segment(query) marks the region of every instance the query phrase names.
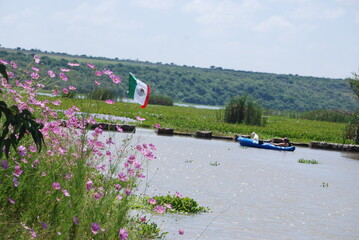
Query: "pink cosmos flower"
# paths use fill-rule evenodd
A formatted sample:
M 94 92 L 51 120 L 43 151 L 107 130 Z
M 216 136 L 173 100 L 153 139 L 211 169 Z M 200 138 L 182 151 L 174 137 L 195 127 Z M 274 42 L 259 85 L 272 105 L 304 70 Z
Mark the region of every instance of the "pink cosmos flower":
M 149 144 L 149 145 L 152 150 L 156 150 L 156 148 L 153 144 Z
M 22 145 L 20 145 L 17 149 L 20 156 L 22 157 L 26 156 L 27 152 L 26 147 Z
M 136 116 L 136 119 L 139 121 L 145 121 L 147 119 L 143 118 L 139 117 L 141 116 Z
M 12 60 L 10 63 L 12 68 L 15 69 L 19 66 L 14 62 Z
M 101 83 L 95 80 L 96 81 L 94 81 L 96 85 L 101 85 Z
M 53 78 L 57 75 L 51 70 L 50 71 L 49 69 L 48 74 L 51 78 Z
M 3 160 L 2 163 L 2 167 L 4 170 L 9 168 L 9 164 L 7 160 Z
M 34 59 L 35 63 L 38 63 L 36 64 L 40 63 L 40 57 L 39 59 L 38 55 L 34 55 Z
M 62 91 L 64 94 L 68 94 L 69 92 L 70 91 L 66 88 L 65 87 Z
M 128 178 L 127 177 L 125 173 L 121 172 L 118 174 L 118 179 L 119 177 L 120 181 L 124 182 L 127 181 Z
M 59 77 L 64 81 L 68 81 L 68 77 L 63 73 L 61 73 L 63 72 L 59 73 Z
M 72 67 L 76 66 L 79 66 L 81 64 L 77 63 L 73 63 L 69 62 L 68 65 L 70 66 L 74 66 Z
M 72 86 L 67 87 L 70 89 L 68 90 L 76 90 L 76 87 Z
M 105 103 L 109 104 L 113 104 L 116 102 L 114 100 L 108 99 L 104 101 L 106 102 Z
M 40 77 L 38 73 L 34 72 L 32 73 L 31 74 L 31 78 L 34 79 L 38 79 Z
M 103 69 L 103 73 L 107 75 L 111 75 L 113 72 L 112 71 L 107 69 Z
M 119 234 L 120 240 L 126 240 L 128 237 L 128 233 L 126 229 L 125 228 L 121 228 L 119 232 Z
M 52 188 L 56 190 L 57 190 L 61 189 L 61 185 L 57 182 L 55 182 L 52 184 Z
M 19 183 L 17 178 L 15 176 L 13 179 L 14 186 L 17 187 L 18 187 Z
M 120 126 L 116 125 L 116 129 L 120 132 L 123 132 L 123 130 Z
M 8 62 L 2 59 L 0 59 L 0 63 L 3 63 L 1 64 L 7 65 L 8 63 Z
M 53 96 L 57 96 L 58 95 L 58 91 L 57 90 L 53 90 L 52 93 Z
M 159 127 L 160 129 L 160 124 L 154 124 L 154 127 L 158 129 Z
M 157 203 L 156 199 L 152 198 L 149 198 L 148 201 L 150 204 L 155 205 Z
M 91 68 L 94 69 L 95 67 L 93 64 L 89 63 L 86 64 Z
M 120 195 L 118 195 L 115 197 L 119 200 L 122 200 L 124 198 Z
M 163 213 L 167 210 L 163 207 L 164 206 L 158 205 L 155 207 L 155 211 L 158 213 Z
M 57 101 L 53 101 L 52 104 L 57 106 L 61 105 L 61 100 L 55 100 Z
M 60 68 L 60 71 L 65 72 L 70 72 L 72 70 L 65 68 Z
M 16 203 L 13 199 L 9 198 L 8 197 L 8 201 L 12 204 L 15 204 Z
M 70 195 L 67 190 L 63 189 L 62 190 L 62 191 L 66 197 L 70 197 Z
M 35 67 L 31 67 L 34 71 L 39 72 L 39 68 Z
M 117 191 L 121 189 L 122 188 L 120 184 L 115 184 L 115 187 Z
M 121 83 L 121 81 L 120 77 L 114 74 L 111 74 L 110 77 L 112 81 L 116 84 Z
M 178 198 L 183 198 L 183 195 L 176 191 L 176 194 Z
M 141 222 L 146 222 L 147 221 L 146 217 L 142 217 L 140 218 Z
M 97 234 L 100 229 L 101 229 L 99 224 L 95 222 L 93 223 L 92 223 L 91 227 L 91 231 L 95 234 Z
M 96 200 L 100 198 L 101 197 L 100 193 L 96 192 L 95 194 L 94 192 L 94 199 L 96 199 Z
M 133 155 L 130 155 L 129 159 L 128 157 L 128 162 L 129 164 L 133 164 L 136 157 L 134 156 L 136 155 L 131 154 Z
M 86 186 L 87 190 L 91 190 L 92 186 L 93 188 L 93 183 L 90 179 L 86 184 Z
M 35 229 L 30 229 L 30 234 L 32 238 L 37 238 L 37 235 L 35 231 L 33 230 Z
M 131 195 L 131 189 L 130 188 L 126 188 L 125 191 L 125 192 L 127 196 Z
M 179 229 L 178 231 L 179 235 L 184 235 L 184 230 L 183 229 Z
M 79 225 L 79 219 L 77 217 L 73 217 L 73 220 L 74 224 Z
M 98 70 L 96 70 L 95 73 L 97 76 L 102 76 L 102 72 Z

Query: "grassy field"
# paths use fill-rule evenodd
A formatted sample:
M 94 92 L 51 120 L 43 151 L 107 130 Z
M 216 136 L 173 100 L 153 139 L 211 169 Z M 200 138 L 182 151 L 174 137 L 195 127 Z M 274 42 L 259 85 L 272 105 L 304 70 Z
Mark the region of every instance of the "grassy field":
M 293 142 L 309 143 L 311 141 L 321 141 L 337 143 L 344 143 L 343 133 L 346 125 L 345 123 L 338 123 L 297 119 L 281 116 L 270 115 L 265 117 L 267 120 L 267 126 L 250 126 L 242 124 L 229 124 L 222 121 L 220 110 L 204 109 L 200 109 L 189 107 L 150 105 L 141 110 L 140 105 L 131 103 L 117 102 L 114 104 L 106 104 L 105 102 L 93 100 L 69 99 L 61 99 L 63 103 L 57 108 L 66 109 L 75 105 L 80 108 L 82 112 L 97 113 L 125 117 L 136 119 L 136 115 L 146 119 L 145 121 L 138 121 L 134 124 L 140 127 L 155 129 L 155 124 L 159 124 L 163 128 L 172 128 L 176 131 L 192 133 L 196 131 L 212 131 L 214 135 L 231 136 L 235 134 L 249 134 L 254 131 L 259 134 L 261 139 L 269 139 L 273 137 L 287 137 Z M 348 139 L 345 143 L 351 143 Z

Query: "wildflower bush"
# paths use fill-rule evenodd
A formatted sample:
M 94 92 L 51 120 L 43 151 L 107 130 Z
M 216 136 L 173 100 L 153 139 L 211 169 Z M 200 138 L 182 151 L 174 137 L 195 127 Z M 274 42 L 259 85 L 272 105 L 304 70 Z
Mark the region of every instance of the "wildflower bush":
M 2 136 L 0 140 L 2 153 L 7 153 L 1 155 L 0 180 L 0 231 L 2 239 L 27 239 L 31 238 L 48 239 L 128 239 L 139 237 L 132 227 L 134 222 L 139 220 L 129 217 L 131 202 L 135 197 L 134 192 L 139 180 L 145 177 L 143 168 L 149 160 L 155 159 L 153 154 L 154 146 L 146 144 L 131 148 L 128 140 L 124 140 L 120 147 L 116 145 L 112 137 L 106 136 L 100 126 L 90 132 L 87 126 L 96 124 L 94 118 L 79 111 L 85 112 L 84 106 L 71 106 L 60 115 L 52 107 L 61 105 L 61 100 L 40 100 L 38 93 L 48 84 L 55 87 L 52 92 L 54 96 L 76 90 L 76 81 L 71 81 L 71 74 L 75 74 L 79 63 L 68 63 L 68 67 L 57 70 L 46 69 L 37 55 L 27 67 L 22 68 L 12 61 L 1 59 L 0 92 L 0 101 L 3 114 L 0 120 Z M 98 70 L 92 63 L 86 63 L 87 67 L 99 78 L 94 83 L 99 86 L 102 81 L 112 81 L 115 85 L 121 82 L 121 78 L 108 69 Z M 61 90 L 55 89 L 58 81 L 68 82 L 69 86 Z M 106 100 L 106 104 L 113 104 L 112 100 Z M 123 130 L 118 126 L 118 132 Z

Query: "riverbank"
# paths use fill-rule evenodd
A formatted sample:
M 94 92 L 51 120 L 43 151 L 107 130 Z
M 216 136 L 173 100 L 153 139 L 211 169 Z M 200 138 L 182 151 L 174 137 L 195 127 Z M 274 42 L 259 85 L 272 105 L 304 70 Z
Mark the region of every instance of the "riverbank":
M 189 107 L 173 106 L 148 105 L 145 109 L 141 109 L 139 104 L 120 102 L 112 104 L 107 104 L 103 101 L 87 99 L 67 99 L 59 98 L 62 102 L 61 106 L 55 106 L 58 110 L 62 110 L 70 108 L 74 105 L 81 109 L 86 109 L 86 112 L 103 117 L 95 117 L 98 122 L 103 122 L 114 124 L 129 124 L 144 128 L 155 129 L 155 125 L 164 128 L 172 128 L 176 132 L 187 134 L 192 134 L 197 131 L 210 131 L 215 136 L 226 137 L 238 134 L 248 135 L 252 132 L 256 132 L 261 139 L 269 139 L 277 137 L 287 137 L 293 142 L 307 144 L 313 141 L 318 142 L 337 143 L 354 144 L 350 140 L 344 139 L 343 135 L 346 125 L 345 123 L 339 123 L 290 118 L 291 117 L 272 115 L 266 116 L 267 122 L 266 126 L 251 126 L 243 124 L 232 124 L 223 122 L 222 118 L 223 114 L 223 110 L 193 108 Z M 102 116 L 109 116 L 106 119 Z M 53 98 L 50 100 L 57 100 Z

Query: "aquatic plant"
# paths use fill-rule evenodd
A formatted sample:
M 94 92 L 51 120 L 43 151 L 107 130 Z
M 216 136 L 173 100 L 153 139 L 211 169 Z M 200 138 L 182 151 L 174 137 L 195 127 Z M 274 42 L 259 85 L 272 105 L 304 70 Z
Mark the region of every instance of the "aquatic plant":
M 320 163 L 316 160 L 312 160 L 300 159 L 299 158 L 298 163 L 311 164 L 318 164 Z
M 148 197 L 143 197 L 139 199 L 140 204 L 135 207 L 142 208 L 154 211 L 158 213 L 163 213 L 167 212 L 174 213 L 193 213 L 206 212 L 210 209 L 199 205 L 196 201 L 191 198 L 187 197 L 183 197 L 179 192 L 173 195 L 160 196 Z
M 216 161 L 215 162 L 211 162 L 210 165 L 213 166 L 219 166 L 221 164 Z

